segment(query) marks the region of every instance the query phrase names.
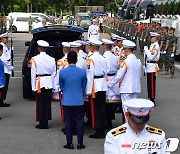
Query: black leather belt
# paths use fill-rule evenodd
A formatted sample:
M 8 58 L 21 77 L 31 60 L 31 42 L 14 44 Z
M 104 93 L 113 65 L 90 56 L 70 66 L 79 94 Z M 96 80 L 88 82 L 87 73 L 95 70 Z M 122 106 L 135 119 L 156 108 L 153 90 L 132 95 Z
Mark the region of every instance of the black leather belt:
M 51 74 L 37 74 L 36 77 L 40 76 L 41 77 L 47 76 L 51 76 Z
M 100 76 L 94 76 L 94 79 L 104 78 L 104 76 L 102 75 Z
M 157 61 L 147 61 L 147 63 L 157 63 Z
M 114 76 L 116 73 L 109 74 L 109 73 L 106 75 L 110 76 Z

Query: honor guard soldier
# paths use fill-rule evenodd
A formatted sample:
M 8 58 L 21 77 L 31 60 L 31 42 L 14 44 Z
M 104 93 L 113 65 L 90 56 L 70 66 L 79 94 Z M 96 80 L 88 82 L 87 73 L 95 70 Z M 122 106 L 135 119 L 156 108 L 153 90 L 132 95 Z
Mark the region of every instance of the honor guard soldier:
M 5 80 L 4 67 L 2 60 L 0 59 L 0 103 L 4 102 L 3 101 L 2 92 L 3 88 L 5 85 Z M 0 58 L 1 56 L 3 53 L 3 46 L 4 45 L 0 44 Z M 1 120 L 1 116 L 0 118 Z
M 158 42 L 158 38 L 159 34 L 154 32 L 150 32 L 151 38 L 151 44 L 149 49 L 146 45 L 144 48 L 144 58 L 145 72 L 147 75 L 147 85 L 148 93 L 148 97 L 151 101 L 155 103 L 155 92 L 156 78 L 158 74 L 158 70 L 159 70 L 157 62 L 158 62 L 160 55 L 160 48 Z
M 123 43 L 124 53 L 126 57 L 126 59 L 124 60 L 120 60 L 119 64 L 119 68 L 115 77 L 108 83 L 108 87 L 110 88 L 116 84 L 118 83 L 119 85 L 119 93 L 121 96 L 121 98 L 122 102 L 127 101 L 125 100 L 136 98 L 138 93 L 142 92 L 141 91 L 141 84 L 140 80 L 142 75 L 142 65 L 140 59 L 137 58 L 133 53 L 133 49 L 135 48 L 136 44 L 133 42 L 129 40 L 124 40 Z M 127 109 L 123 106 L 124 115 Z
M 144 99 L 138 98 L 134 99 L 130 99 L 122 103 L 127 107 L 126 118 L 128 119 L 127 123 L 124 124 L 118 127 L 113 129 L 107 133 L 106 138 L 104 145 L 104 154 L 165 154 L 165 148 L 164 148 L 166 140 L 165 139 L 165 134 L 163 130 L 162 129 L 153 127 L 148 125 L 147 122 L 149 121 L 150 115 L 150 110 L 154 105 L 152 101 Z
M 83 44 L 73 41 L 75 42 L 70 42 L 71 50 L 72 51 L 76 52 L 78 55 L 78 60 L 76 64 L 76 66 L 85 70 L 86 70 L 86 62 L 84 58 L 80 56 L 79 51 L 79 47 Z
M 174 56 L 176 51 L 177 45 L 177 38 L 174 33 L 175 32 L 175 28 L 171 27 L 169 30 L 169 34 L 170 38 L 169 39 L 169 43 L 167 51 L 168 59 L 168 71 L 170 71 L 170 73 L 165 77 L 168 78 L 174 78 L 175 69 L 174 62 Z
M 1 57 L 1 59 L 4 65 L 5 81 L 6 81 L 5 84 L 4 89 L 3 87 L 2 94 L 3 100 L 7 99 L 6 98 L 7 93 L 8 89 L 10 76 L 13 69 L 13 66 L 11 64 L 11 48 L 9 51 L 6 45 L 8 42 L 8 33 L 5 33 L 0 35 L 1 42 L 0 44 L 3 45 L 3 53 Z M 10 105 L 11 104 L 4 103 L 3 101 L 0 103 L 0 107 L 9 107 Z
M 79 56 L 80 56 L 84 59 L 86 59 L 87 55 L 87 53 L 85 51 L 85 47 L 87 43 L 87 42 L 80 40 L 76 40 L 78 41 L 73 41 L 81 44 L 80 48 L 79 46 L 79 53 L 78 51 Z
M 106 101 L 106 96 L 107 86 L 105 78 L 106 78 L 107 73 L 107 66 L 105 58 L 99 53 L 99 47 L 102 43 L 101 41 L 94 39 L 90 39 L 89 42 L 90 42 L 93 54 L 88 60 L 87 63 L 88 67 L 87 72 L 87 79 L 89 83 L 86 89 L 87 89 L 87 94 L 92 96 L 90 97 L 92 98 L 90 104 L 91 104 L 92 122 L 92 127 L 95 128 L 95 134 L 91 135 L 88 136 L 91 138 L 104 138 L 105 136 L 104 129 L 106 126 L 106 113 L 105 109 Z
M 88 32 L 88 39 L 97 39 L 98 41 L 100 34 L 100 29 L 96 22 L 97 22 L 96 19 L 93 19 L 93 23 L 90 27 L 89 25 Z
M 61 91 L 59 85 L 59 74 L 60 70 L 68 66 L 67 57 L 67 55 L 70 51 L 70 44 L 67 42 L 62 42 L 63 50 L 64 57 L 58 60 L 57 63 L 57 70 L 56 75 L 54 81 L 54 86 L 53 95 L 53 99 L 58 100 L 59 100 L 59 92 Z
M 118 56 L 119 51 L 119 47 L 117 45 L 117 39 L 118 35 L 111 33 L 111 39 L 113 42 L 112 49 L 112 53 L 117 56 Z
M 36 128 L 41 129 L 48 129 L 48 120 L 52 120 L 51 109 L 52 92 L 53 86 L 53 79 L 56 73 L 56 70 L 55 59 L 46 54 L 46 49 L 49 45 L 49 43 L 43 40 L 39 40 L 37 41 L 38 47 L 38 51 L 40 54 L 36 56 L 31 59 L 31 83 L 32 89 L 35 93 L 36 91 L 36 120 L 40 122 L 38 123 L 40 124 L 36 125 Z
M 119 37 L 118 35 L 117 40 L 117 46 L 119 47 L 119 51 L 118 55 L 120 59 L 121 61 L 121 59 L 125 59 L 124 51 L 123 48 L 123 44 L 122 44 L 124 39 L 125 40 L 127 39 L 123 37 Z
M 111 80 L 116 74 L 119 67 L 118 68 L 118 64 L 119 58 L 112 53 L 111 50 L 113 42 L 110 40 L 106 39 L 102 39 L 102 43 L 103 57 L 105 57 L 105 58 L 107 65 L 107 75 L 106 80 L 107 82 L 111 81 Z M 119 90 L 118 83 L 111 88 L 109 88 L 106 94 L 106 99 L 108 103 L 106 103 L 106 107 L 107 123 L 107 128 L 112 128 L 112 119 L 115 119 L 114 110 L 114 106 L 116 106 L 112 103 L 117 102 L 120 100 L 119 94 Z

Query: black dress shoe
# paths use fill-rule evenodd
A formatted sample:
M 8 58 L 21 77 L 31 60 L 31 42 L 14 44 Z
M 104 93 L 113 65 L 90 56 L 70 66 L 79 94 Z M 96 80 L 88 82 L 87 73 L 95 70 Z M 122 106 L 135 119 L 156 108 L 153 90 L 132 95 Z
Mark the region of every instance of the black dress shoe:
M 37 125 L 36 124 L 35 128 L 40 129 L 48 129 L 48 126 L 46 126 L 42 123 L 41 123 Z
M 94 133 L 96 134 L 89 135 L 89 138 L 101 139 L 105 138 L 105 134 L 104 133 L 98 134 L 100 133 Z
M 2 119 L 0 116 L 0 121 Z
M 4 103 L 0 103 L 0 107 L 10 107 L 10 104 Z
M 86 146 L 82 143 L 77 145 L 77 149 L 84 149 L 85 147 Z
M 72 144 L 67 144 L 63 146 L 65 147 L 63 148 L 68 149 L 74 149 L 74 145 Z

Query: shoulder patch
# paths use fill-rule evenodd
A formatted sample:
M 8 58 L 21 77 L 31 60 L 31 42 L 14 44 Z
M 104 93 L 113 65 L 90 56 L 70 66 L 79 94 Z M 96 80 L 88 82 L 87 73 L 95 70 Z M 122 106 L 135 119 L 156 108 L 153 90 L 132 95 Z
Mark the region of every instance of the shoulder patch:
M 127 128 L 125 127 L 122 127 L 118 128 L 114 130 L 111 132 L 113 136 L 116 136 L 120 134 L 125 133 Z
M 162 135 L 163 130 L 162 129 L 149 126 L 145 129 L 150 133 L 154 133 L 155 134 Z

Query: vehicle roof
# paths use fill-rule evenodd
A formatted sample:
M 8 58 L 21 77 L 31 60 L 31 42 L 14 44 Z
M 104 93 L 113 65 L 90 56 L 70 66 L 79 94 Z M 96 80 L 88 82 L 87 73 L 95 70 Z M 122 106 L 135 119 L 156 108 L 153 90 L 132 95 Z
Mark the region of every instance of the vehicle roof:
M 83 30 L 85 29 L 71 25 L 65 25 L 55 24 L 57 25 L 53 25 L 42 27 L 37 28 L 32 30 L 32 34 L 34 35 L 40 33 L 52 31 L 69 31 L 76 32 L 81 34 L 85 31 Z
M 90 14 L 86 12 L 80 12 L 75 15 L 77 16 L 88 16 Z

